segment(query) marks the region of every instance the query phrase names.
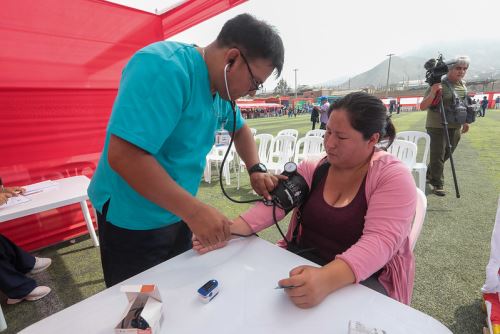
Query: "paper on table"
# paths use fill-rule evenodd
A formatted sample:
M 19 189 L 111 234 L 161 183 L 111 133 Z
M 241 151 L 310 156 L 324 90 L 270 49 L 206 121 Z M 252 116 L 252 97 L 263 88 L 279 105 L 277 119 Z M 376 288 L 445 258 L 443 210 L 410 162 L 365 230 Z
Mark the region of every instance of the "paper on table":
M 30 201 L 30 199 L 24 196 L 20 195 L 19 196 L 15 196 L 8 199 L 7 203 L 0 205 L 0 209 L 6 208 L 23 203 Z
M 50 180 L 40 182 L 24 186 L 25 190 L 24 194 L 22 195 L 28 195 L 42 191 L 43 191 L 50 188 L 54 188 L 58 186 L 58 183 L 54 181 Z
M 381 329 L 374 328 L 370 328 L 358 321 L 354 321 L 350 320 L 349 323 L 349 329 L 348 333 L 351 334 L 387 334 L 387 332 Z

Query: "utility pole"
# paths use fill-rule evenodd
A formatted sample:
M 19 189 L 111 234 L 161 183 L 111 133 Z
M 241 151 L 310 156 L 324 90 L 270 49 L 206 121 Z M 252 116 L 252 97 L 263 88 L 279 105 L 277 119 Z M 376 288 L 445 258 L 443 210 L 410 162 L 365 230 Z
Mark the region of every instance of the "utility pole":
M 296 68 L 292 70 L 295 72 L 295 99 L 297 99 L 297 73 L 298 69 Z
M 388 68 L 387 76 L 386 89 L 386 98 L 388 97 L 389 85 L 390 70 L 391 64 L 391 62 L 392 56 L 395 54 L 391 53 L 387 55 L 385 55 L 389 57 Z

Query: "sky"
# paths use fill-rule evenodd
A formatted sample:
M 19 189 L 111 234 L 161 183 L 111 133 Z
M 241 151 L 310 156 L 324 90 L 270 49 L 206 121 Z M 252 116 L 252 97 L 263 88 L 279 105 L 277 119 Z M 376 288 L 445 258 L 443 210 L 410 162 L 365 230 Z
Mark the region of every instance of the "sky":
M 249 13 L 269 23 L 277 28 L 283 40 L 285 48 L 285 64 L 281 75 L 293 90 L 295 83 L 295 69 L 297 69 L 297 85 L 316 85 L 335 78 L 354 76 L 370 69 L 386 59 L 390 52 L 400 57 L 424 45 L 436 45 L 436 56 L 439 49 L 439 43 L 445 40 L 487 39 L 496 38 L 500 40 L 500 27 L 497 19 L 500 14 L 500 0 L 476 0 L 472 1 L 458 0 L 378 0 L 374 1 L 366 0 L 333 1 L 327 0 L 251 0 L 168 39 L 204 46 L 212 42 L 216 37 L 220 29 L 227 20 L 241 13 Z M 272 75 L 264 84 L 264 90 L 273 91 L 277 81 Z

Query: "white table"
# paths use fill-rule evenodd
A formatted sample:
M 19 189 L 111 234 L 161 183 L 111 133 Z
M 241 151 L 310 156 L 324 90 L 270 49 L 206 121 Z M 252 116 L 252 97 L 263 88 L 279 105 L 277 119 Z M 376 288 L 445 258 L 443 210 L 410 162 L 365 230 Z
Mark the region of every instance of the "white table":
M 88 199 L 87 190 L 90 180 L 87 176 L 80 175 L 78 176 L 55 180 L 58 185 L 55 189 L 53 188 L 45 190 L 39 193 L 35 193 L 27 196 L 30 201 L 9 207 L 0 209 L 0 223 L 14 219 L 69 205 L 77 203 L 80 203 L 84 218 L 90 235 L 95 246 L 100 246 L 92 223 L 92 219 L 86 202 Z
M 157 284 L 164 303 L 161 333 L 220 333 L 281 333 L 286 334 L 297 333 L 340 334 L 347 333 L 348 320 L 357 320 L 371 326 L 385 329 L 388 334 L 451 333 L 448 329 L 432 317 L 360 285 L 354 285 L 340 290 L 330 295 L 317 307 L 305 310 L 295 307 L 282 290 L 274 290 L 279 279 L 286 277 L 292 267 L 310 262 L 256 237 L 231 241 L 225 248 L 200 256 L 191 250 L 127 280 L 122 284 Z M 118 322 L 127 304 L 126 294 L 119 292 L 119 285 L 105 290 L 93 296 L 26 328 L 20 333 L 96 333 L 111 333 Z M 196 290 L 210 279 L 217 279 L 221 287 L 219 295 L 206 305 L 197 300 Z

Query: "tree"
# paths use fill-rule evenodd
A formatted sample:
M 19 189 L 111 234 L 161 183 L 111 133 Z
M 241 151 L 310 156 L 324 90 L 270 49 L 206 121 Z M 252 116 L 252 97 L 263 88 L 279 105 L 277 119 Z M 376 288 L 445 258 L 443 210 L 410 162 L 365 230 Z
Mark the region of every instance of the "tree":
M 281 78 L 274 89 L 274 92 L 275 94 L 286 95 L 291 92 L 291 88 L 288 85 L 284 78 Z

